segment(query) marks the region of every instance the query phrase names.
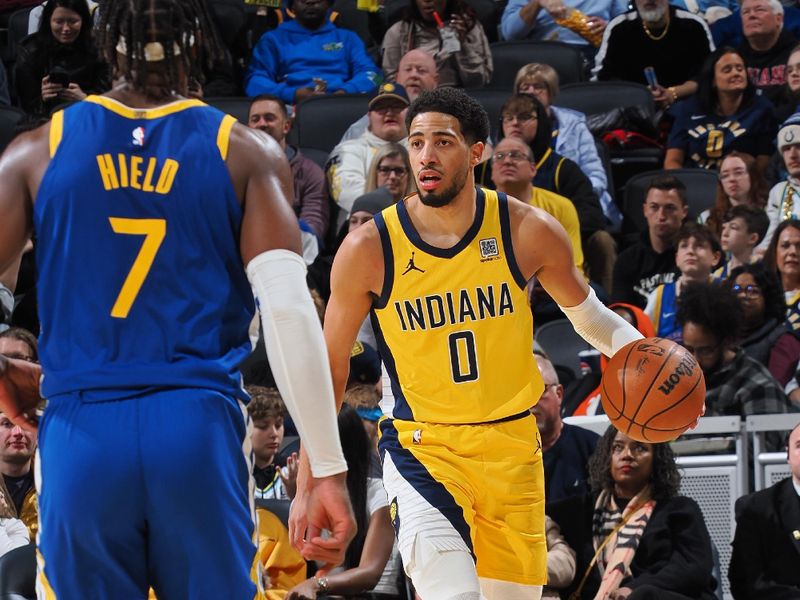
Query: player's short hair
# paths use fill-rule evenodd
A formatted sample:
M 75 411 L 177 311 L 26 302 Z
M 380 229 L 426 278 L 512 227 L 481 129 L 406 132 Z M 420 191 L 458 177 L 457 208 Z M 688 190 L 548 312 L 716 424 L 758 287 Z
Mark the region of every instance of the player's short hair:
M 720 243 L 716 235 L 705 225 L 690 220 L 682 225 L 677 237 L 676 244 L 678 244 L 682 241 L 694 238 L 698 242 L 709 245 L 713 252 L 723 252 Z
M 343 402 L 355 409 L 363 408 L 370 409 L 378 407 L 381 399 L 381 396 L 375 386 L 371 385 L 358 383 L 350 386 L 345 392 Z
M 437 112 L 452 116 L 459 122 L 461 131 L 468 143 L 484 142 L 488 139 L 490 128 L 488 114 L 479 102 L 460 89 L 448 87 L 442 87 L 428 91 L 423 91 L 410 106 L 406 118 L 406 126 L 410 132 L 412 120 L 419 114 L 430 112 Z
M 116 0 L 103 2 L 100 11 L 100 22 L 97 29 L 98 46 L 103 59 L 113 67 L 115 76 L 122 76 L 137 90 L 154 99 L 168 98 L 182 86 L 181 69 L 190 82 L 204 80 L 204 68 L 211 69 L 214 64 L 225 60 L 226 54 L 204 0 Z
M 254 104 L 261 101 L 270 101 L 276 103 L 285 118 L 289 118 L 288 110 L 284 101 L 279 97 L 273 94 L 262 93 L 256 96 L 251 99 L 248 110 L 248 116 L 252 110 Z
M 672 190 L 676 191 L 683 205 L 687 205 L 686 190 L 685 184 L 675 176 L 666 174 L 656 176 L 651 179 L 649 184 L 645 193 L 645 199 L 652 189 L 656 189 L 667 192 Z
M 26 344 L 30 350 L 31 358 L 38 363 L 39 358 L 38 347 L 38 342 L 35 336 L 28 330 L 20 327 L 10 327 L 0 333 L 0 338 L 7 338 L 17 340 Z
M 728 222 L 736 218 L 741 218 L 744 222 L 746 226 L 748 234 L 756 233 L 759 236 L 754 245 L 756 245 L 763 240 L 768 230 L 769 224 L 769 218 L 766 213 L 762 208 L 742 204 L 734 206 L 726 212 L 722 219 L 723 224 Z
M 651 477 L 652 495 L 655 500 L 666 500 L 677 495 L 680 487 L 681 476 L 676 464 L 674 453 L 669 443 L 651 443 L 653 456 Z M 613 442 L 618 431 L 613 425 L 609 426 L 598 442 L 597 446 L 588 463 L 589 481 L 593 491 L 614 490 L 614 481 L 611 474 L 611 458 Z
M 276 388 L 267 387 L 252 385 L 248 385 L 244 387 L 251 399 L 247 407 L 250 417 L 254 421 L 270 418 L 276 419 L 282 417 L 286 414 L 286 408 L 283 402 L 280 394 Z
M 722 286 L 697 282 L 686 286 L 681 292 L 680 300 L 676 314 L 676 319 L 681 326 L 690 322 L 703 327 L 716 338 L 719 344 L 723 346 L 730 345 L 738 340 L 741 325 L 743 318 L 742 309 L 738 300 L 729 289 Z

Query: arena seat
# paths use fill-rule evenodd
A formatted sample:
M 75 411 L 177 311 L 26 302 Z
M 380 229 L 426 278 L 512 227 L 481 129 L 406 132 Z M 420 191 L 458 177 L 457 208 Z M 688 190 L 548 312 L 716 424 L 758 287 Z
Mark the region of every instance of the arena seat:
M 17 108 L 4 106 L 0 106 L 0 153 L 4 150 L 13 139 L 19 131 L 18 127 L 25 117 L 25 113 Z
M 235 117 L 242 124 L 247 125 L 249 112 L 250 98 L 244 97 L 214 97 L 203 99 L 207 104 Z
M 487 112 L 490 120 L 491 135 L 492 139 L 499 139 L 501 132 L 501 109 L 506 100 L 512 95 L 509 90 L 485 88 L 474 89 L 466 90 L 468 94 L 479 102 Z
M 512 93 L 514 80 L 519 69 L 523 66 L 530 63 L 542 63 L 550 65 L 558 74 L 561 85 L 579 82 L 584 80 L 584 65 L 582 52 L 572 45 L 561 42 L 549 41 L 504 41 L 490 44 L 494 67 L 492 78 L 487 87 L 493 89 L 502 89 L 509 95 Z
M 313 148 L 330 153 L 339 142 L 341 138 L 350 125 L 367 113 L 369 96 L 365 94 L 335 94 L 331 95 L 310 97 L 297 105 L 294 126 L 297 133 L 297 145 L 303 149 Z
M 7 43 L 2 54 L 2 60 L 7 63 L 12 63 L 16 61 L 19 45 L 22 39 L 28 35 L 29 17 L 31 11 L 33 7 L 32 6 L 15 11 L 9 16 L 8 21 Z
M 578 353 L 592 348 L 575 330 L 571 322 L 567 319 L 558 319 L 546 323 L 535 330 L 535 340 L 544 350 L 553 364 L 570 369 L 575 377 L 580 377 L 581 371 Z
M 675 169 L 673 170 L 656 170 L 640 173 L 630 178 L 625 186 L 622 207 L 624 218 L 630 222 L 638 231 L 645 231 L 647 227 L 642 208 L 646 195 L 647 187 L 654 176 L 666 174 L 673 175 L 685 184 L 687 191 L 687 200 L 689 208 L 688 219 L 694 220 L 705 210 L 713 206 L 716 195 L 718 176 L 716 172 L 703 169 Z
M 36 600 L 36 576 L 37 566 L 35 550 L 36 544 L 33 543 L 14 549 L 0 557 L 0 600 Z
M 315 148 L 310 148 L 302 147 L 298 149 L 302 155 L 310 159 L 324 170 L 329 156 L 329 152 Z
M 655 111 L 652 95 L 646 87 L 636 83 L 628 82 L 608 81 L 610 82 L 582 82 L 565 84 L 563 81 L 559 92 L 554 101 L 555 106 L 573 109 L 588 115 L 603 113 L 620 107 L 639 106 L 643 108 L 648 116 L 652 116 Z

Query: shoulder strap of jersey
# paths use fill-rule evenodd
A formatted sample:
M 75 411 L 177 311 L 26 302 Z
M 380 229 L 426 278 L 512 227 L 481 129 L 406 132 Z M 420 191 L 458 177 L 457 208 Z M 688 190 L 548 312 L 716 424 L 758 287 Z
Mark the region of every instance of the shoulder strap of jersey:
M 527 285 L 527 281 L 520 269 L 516 260 L 513 245 L 511 230 L 509 206 L 507 195 L 502 192 L 491 192 L 496 194 L 498 206 L 501 233 L 506 260 L 510 271 L 516 283 L 521 289 L 525 289 Z
M 224 162 L 227 158 L 229 147 L 230 136 L 233 126 L 236 122 L 236 118 L 230 115 L 225 115 L 221 121 L 220 124 L 217 135 L 217 144 L 222 159 Z
M 380 296 L 373 301 L 373 307 L 377 309 L 384 308 L 388 303 L 392 291 L 394 279 L 394 258 L 390 233 L 383 214 L 391 212 L 390 218 L 397 220 L 397 206 L 396 204 L 374 215 L 373 221 L 379 232 L 384 260 L 384 273 L 383 284 Z
M 49 138 L 49 154 L 50 158 L 53 158 L 63 137 L 64 110 L 60 110 L 53 114 L 50 125 Z

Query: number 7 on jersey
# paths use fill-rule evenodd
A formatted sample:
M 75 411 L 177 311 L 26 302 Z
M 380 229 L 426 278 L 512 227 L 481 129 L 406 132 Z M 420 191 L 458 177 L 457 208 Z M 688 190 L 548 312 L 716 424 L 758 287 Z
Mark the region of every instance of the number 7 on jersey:
M 114 233 L 126 235 L 144 235 L 145 239 L 137 256 L 124 282 L 111 311 L 111 316 L 117 318 L 126 318 L 148 274 L 166 234 L 166 219 L 139 219 L 108 217 Z

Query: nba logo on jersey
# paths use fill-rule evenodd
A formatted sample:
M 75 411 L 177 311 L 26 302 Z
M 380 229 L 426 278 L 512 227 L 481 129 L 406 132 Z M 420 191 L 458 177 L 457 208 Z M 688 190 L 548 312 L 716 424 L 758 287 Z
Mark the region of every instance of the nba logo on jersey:
M 143 127 L 140 126 L 135 128 L 132 132 L 132 146 L 143 147 L 144 143 L 145 135 L 145 131 Z
M 481 239 L 479 242 L 481 257 L 482 261 L 499 258 L 499 252 L 496 238 L 492 237 L 492 238 Z

